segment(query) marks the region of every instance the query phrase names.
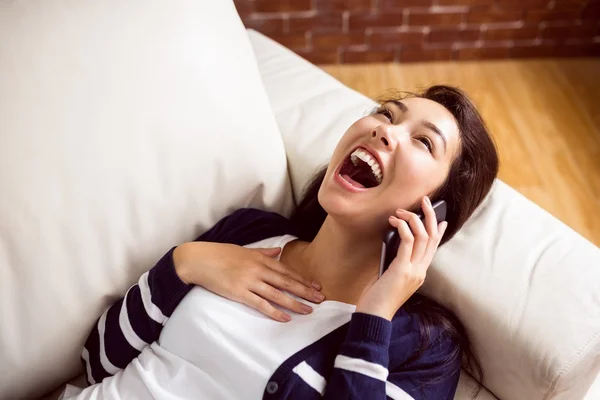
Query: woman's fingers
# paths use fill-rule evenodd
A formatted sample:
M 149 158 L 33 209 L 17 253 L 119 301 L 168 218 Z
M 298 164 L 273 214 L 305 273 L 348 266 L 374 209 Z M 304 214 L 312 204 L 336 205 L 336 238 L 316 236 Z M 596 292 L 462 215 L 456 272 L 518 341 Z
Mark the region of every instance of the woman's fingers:
M 438 237 L 438 224 L 437 217 L 430 200 L 426 195 L 422 202 L 422 210 L 425 217 L 424 225 L 429 237 L 436 241 Z
M 262 297 L 254 293 L 247 291 L 245 295 L 241 298 L 241 302 L 253 308 L 267 316 L 275 320 L 282 322 L 288 322 L 291 320 L 291 316 L 281 311 L 276 308 L 268 301 Z
M 422 222 L 417 214 L 403 210 L 397 210 L 397 216 L 407 222 L 414 237 L 414 242 L 411 257 L 411 262 L 414 263 L 420 262 L 424 254 L 429 240 L 429 236 Z
M 275 287 L 264 282 L 260 282 L 250 290 L 261 297 L 286 309 L 299 314 L 308 314 L 313 311 L 312 307 L 304 304 L 294 299 Z
M 390 220 L 391 225 L 395 227 L 398 231 L 400 239 L 400 243 L 397 254 L 396 259 L 399 262 L 403 264 L 406 263 L 410 263 L 413 247 L 414 237 L 406 221 L 396 217 L 392 216 Z
M 295 274 L 290 272 L 288 267 L 284 272 L 271 268 L 265 270 L 261 278 L 265 282 L 275 287 L 288 292 L 312 302 L 319 303 L 324 300 L 324 296 L 312 286 L 308 286 L 295 278 Z
M 436 229 L 437 235 L 435 240 L 430 240 L 426 250 L 425 258 L 430 263 L 433 258 L 438 247 L 445 232 L 448 224 L 445 220 L 437 225 Z

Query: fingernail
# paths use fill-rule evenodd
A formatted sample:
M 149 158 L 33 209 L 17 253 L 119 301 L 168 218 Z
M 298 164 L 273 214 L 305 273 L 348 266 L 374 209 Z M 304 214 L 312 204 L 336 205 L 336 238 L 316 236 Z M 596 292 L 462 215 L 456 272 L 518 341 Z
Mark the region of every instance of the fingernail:
M 430 206 L 431 204 L 431 202 L 428 196 L 425 196 L 425 200 Z
M 291 321 L 291 316 L 290 316 L 286 314 L 284 314 L 281 319 L 285 322 L 287 322 Z
M 319 292 L 314 294 L 314 298 L 318 300 L 319 301 L 320 301 L 324 300 L 325 296 L 321 293 Z
M 396 212 L 398 213 L 402 213 L 406 210 L 401 209 L 397 209 Z
M 318 290 L 322 290 L 320 289 L 322 288 L 320 284 L 315 281 L 313 281 L 312 284 L 313 287 Z
M 308 314 L 312 312 L 313 311 L 312 307 L 310 307 L 306 305 L 302 305 L 302 309 L 304 313 L 304 314 Z

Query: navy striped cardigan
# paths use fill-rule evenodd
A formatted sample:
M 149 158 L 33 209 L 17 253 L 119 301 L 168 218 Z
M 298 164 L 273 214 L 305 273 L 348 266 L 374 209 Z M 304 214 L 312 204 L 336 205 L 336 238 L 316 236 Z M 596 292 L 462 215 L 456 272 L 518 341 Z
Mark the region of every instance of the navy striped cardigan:
M 350 321 L 289 358 L 274 372 L 265 388 L 263 399 L 316 399 L 322 396 L 291 370 L 303 360 L 326 379 L 327 385 L 323 395 L 324 399 L 453 399 L 457 387 L 461 361 L 458 356 L 448 362 L 458 344 L 445 335 L 442 327 L 435 328 L 431 334 L 428 348 L 416 359 L 412 357 L 420 345 L 419 316 L 401 308 L 391 321 L 377 316 L 355 312 Z M 129 324 L 141 341 L 137 343 L 129 343 L 121 330 L 119 321 L 123 298 L 114 304 L 100 318 L 86 341 L 82 356 L 90 383 L 96 383 L 115 373 L 115 369 L 124 369 L 140 352 L 140 348 L 157 340 L 165 322 L 147 314 L 143 301 L 148 301 L 148 290 L 152 302 L 167 319 L 191 288 L 180 280 L 174 269 L 172 254 L 174 247 L 147 273 L 147 287 L 132 286 L 125 298 Z M 219 222 L 196 240 L 244 245 L 268 238 L 296 232 L 291 222 L 282 215 L 249 208 L 239 210 Z M 103 337 L 104 353 L 101 358 L 100 333 Z M 339 363 L 352 358 L 352 363 Z M 98 325 L 105 327 L 99 332 Z M 110 372 L 104 367 L 110 365 Z

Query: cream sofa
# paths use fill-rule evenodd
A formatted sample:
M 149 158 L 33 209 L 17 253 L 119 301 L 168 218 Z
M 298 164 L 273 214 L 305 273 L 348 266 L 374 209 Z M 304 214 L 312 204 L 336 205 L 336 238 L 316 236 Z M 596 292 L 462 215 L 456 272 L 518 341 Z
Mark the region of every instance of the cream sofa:
M 55 399 L 64 382 L 83 373 L 78 354 L 93 321 L 170 247 L 194 237 L 237 208 L 247 206 L 265 208 L 289 215 L 308 178 L 324 163 L 347 126 L 370 110 L 374 102 L 346 87 L 300 57 L 258 33 L 245 30 L 231 0 L 89 0 L 81 2 L 58 0 L 32 0 L 21 2 L 0 0 L 0 315 L 0 399 L 38 397 L 56 388 Z M 488 198 L 461 232 L 438 252 L 422 291 L 454 310 L 466 326 L 486 375 L 478 399 L 567 399 L 599 399 L 600 341 L 600 250 L 499 180 Z M 456 399 L 469 399 L 474 381 L 463 373 Z

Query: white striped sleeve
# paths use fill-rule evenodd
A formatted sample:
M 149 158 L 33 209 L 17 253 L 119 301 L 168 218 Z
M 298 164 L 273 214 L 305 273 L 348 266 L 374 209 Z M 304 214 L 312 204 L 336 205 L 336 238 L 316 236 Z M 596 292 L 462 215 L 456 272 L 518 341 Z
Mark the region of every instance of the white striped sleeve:
M 96 383 L 93 377 L 89 358 L 89 354 L 88 350 L 84 347 L 82 352 L 82 356 L 81 356 L 85 363 L 86 369 L 86 373 L 88 382 L 92 385 Z
M 106 325 L 106 318 L 107 312 L 104 312 L 100 318 L 98 323 L 98 327 L 100 354 L 100 361 L 102 366 L 106 372 L 112 375 L 116 374 L 120 369 L 113 365 L 108 358 L 106 354 L 105 341 L 104 337 Z
M 131 325 L 128 313 L 127 306 L 127 297 L 131 291 L 131 287 L 126 294 L 123 300 L 119 316 L 119 325 L 124 336 L 128 343 L 136 350 L 141 352 L 148 344 L 137 335 Z
M 335 360 L 334 367 L 337 368 L 362 374 L 381 381 L 386 381 L 388 376 L 388 369 L 379 364 L 370 362 L 359 358 L 352 358 L 339 354 Z
M 148 281 L 148 277 L 149 273 L 145 272 L 141 277 L 138 283 L 142 299 L 143 304 L 147 314 L 151 319 L 162 325 L 164 325 L 168 319 L 156 305 L 152 301 L 151 297 L 151 293 Z
M 413 400 L 415 399 L 398 386 L 394 384 L 387 380 L 386 385 L 386 395 L 390 397 L 391 399 L 396 400 Z

